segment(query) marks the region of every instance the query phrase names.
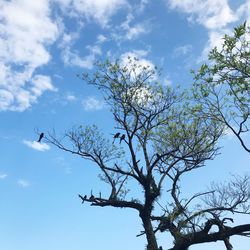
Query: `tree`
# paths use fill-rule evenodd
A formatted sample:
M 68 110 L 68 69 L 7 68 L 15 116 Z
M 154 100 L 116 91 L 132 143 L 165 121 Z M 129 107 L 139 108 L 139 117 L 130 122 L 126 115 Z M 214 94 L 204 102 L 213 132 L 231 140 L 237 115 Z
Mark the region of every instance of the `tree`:
M 225 124 L 229 131 L 231 131 L 238 139 L 245 150 L 250 154 L 250 144 L 245 141 L 243 134 L 249 133 L 250 125 L 250 42 L 249 37 L 250 33 L 250 29 L 245 23 L 234 29 L 233 35 L 225 35 L 221 50 L 215 47 L 209 54 L 209 64 L 204 64 L 200 67 L 199 71 L 195 73 L 195 80 L 196 80 L 194 88 L 195 97 L 199 102 L 204 112 L 204 115 L 209 116 L 219 122 Z
M 59 148 L 91 161 L 100 170 L 100 180 L 109 185 L 111 193 L 95 196 L 93 193 L 90 197 L 79 195 L 83 202 L 88 202 L 93 206 L 127 208 L 136 210 L 142 222 L 143 230 L 138 236 L 146 235 L 147 250 L 154 250 L 163 249 L 157 244 L 156 233 L 169 233 L 174 238 L 173 249 L 185 249 L 194 244 L 222 240 L 230 250 L 229 236 L 240 234 L 248 234 L 250 230 L 250 224 L 233 227 L 225 225 L 227 221 L 233 220 L 224 216 L 228 213 L 250 213 L 247 204 L 249 197 L 249 177 L 236 177 L 227 187 L 214 184 L 211 189 L 191 195 L 187 198 L 182 197 L 181 186 L 181 178 L 189 173 L 205 166 L 206 161 L 213 160 L 219 151 L 218 142 L 224 131 L 224 125 L 209 117 L 204 118 L 200 105 L 194 102 L 186 92 L 160 85 L 157 81 L 157 70 L 148 65 L 143 65 L 137 58 L 128 58 L 128 64 L 122 65 L 119 61 L 113 62 L 98 63 L 96 73 L 89 75 L 84 73 L 83 80 L 97 87 L 103 94 L 113 116 L 115 124 L 114 135 L 109 140 L 94 126 L 74 128 L 66 132 L 63 138 L 58 138 L 53 132 L 46 136 L 46 140 Z M 138 189 L 134 194 L 129 189 L 131 183 L 138 185 Z M 218 231 L 211 230 L 214 225 L 218 226 Z M 138 190 L 143 190 L 143 196 L 138 195 Z

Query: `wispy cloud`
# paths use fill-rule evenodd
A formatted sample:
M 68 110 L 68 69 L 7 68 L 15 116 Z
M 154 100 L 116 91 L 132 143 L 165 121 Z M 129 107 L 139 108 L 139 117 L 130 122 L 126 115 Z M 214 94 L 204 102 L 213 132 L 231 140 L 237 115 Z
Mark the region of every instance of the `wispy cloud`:
M 222 48 L 223 38 L 225 34 L 229 34 L 232 32 L 228 29 L 220 29 L 216 30 L 213 30 L 209 31 L 208 36 L 209 38 L 204 48 L 200 59 L 201 61 L 205 58 L 206 58 L 209 52 L 215 47 L 216 47 L 220 50 Z
M 65 99 L 70 102 L 73 102 L 77 100 L 76 96 L 72 94 L 68 94 L 70 93 L 66 94 Z
M 107 37 L 102 34 L 99 34 L 97 37 L 97 44 L 101 44 L 107 41 L 109 39 Z
M 0 179 L 2 179 L 2 180 L 6 178 L 7 178 L 8 175 L 6 174 L 0 174 Z
M 50 17 L 50 13 L 49 0 L 38 1 L 20 0 L 15 1 L 1 1 L 0 6 L 1 10 L 0 15 L 0 55 L 1 59 L 0 66 L 0 80 L 1 84 L 0 97 L 0 110 L 24 111 L 37 101 L 38 97 L 45 91 L 55 90 L 52 84 L 49 76 L 37 75 L 35 71 L 40 67 L 48 63 L 51 57 L 47 47 L 57 39 L 58 34 L 58 30 L 57 26 Z M 41 86 L 37 86 L 37 81 L 42 79 L 47 81 Z
M 227 0 L 194 0 L 190 1 L 190 0 L 186 1 L 178 0 L 168 0 L 169 8 L 176 9 L 185 13 L 189 15 L 188 20 L 191 22 L 196 22 L 204 26 L 209 29 L 215 29 L 225 27 L 229 23 L 236 21 L 238 19 L 237 17 L 230 7 Z
M 105 107 L 105 103 L 104 100 L 100 100 L 93 96 L 90 96 L 86 98 L 82 101 L 83 106 L 85 111 L 95 111 L 103 109 Z
M 90 0 L 92 1 L 86 0 L 55 0 L 60 3 L 62 8 L 63 9 L 65 14 L 69 13 L 74 15 L 78 18 L 84 16 L 87 21 L 92 19 L 93 20 L 103 27 L 109 26 L 108 25 L 111 17 L 120 9 L 124 7 L 128 6 L 128 4 L 126 0 Z
M 93 45 L 89 45 L 84 48 L 88 51 L 87 55 L 81 55 L 79 51 L 74 49 L 73 48 L 75 42 L 79 35 L 80 30 L 78 30 L 78 31 L 67 34 L 68 33 L 64 33 L 62 39 L 59 46 L 62 52 L 61 53 L 62 59 L 65 65 L 70 66 L 76 66 L 82 68 L 88 69 L 92 69 L 92 68 L 97 56 L 102 54 L 101 47 L 101 45 L 104 41 L 106 37 L 102 36 L 97 37 L 97 42 Z
M 40 151 L 46 151 L 50 149 L 50 146 L 49 145 L 45 143 L 41 143 L 36 141 L 23 140 L 23 143 L 27 146 L 35 150 Z
M 141 0 L 137 9 L 138 12 L 141 13 L 143 12 L 145 8 L 150 2 L 150 0 Z
M 118 26 L 112 34 L 112 35 L 114 39 L 119 41 L 128 40 L 133 40 L 138 38 L 142 35 L 144 34 L 148 34 L 151 30 L 151 26 L 149 21 L 137 22 L 138 23 L 133 22 L 135 18 L 133 14 L 131 13 L 129 13 L 126 18 L 126 19 L 122 24 Z
M 192 45 L 188 44 L 186 45 L 180 46 L 175 48 L 173 52 L 174 57 L 185 56 L 191 52 L 192 50 Z
M 71 66 L 77 66 L 81 68 L 92 69 L 94 63 L 96 59 L 95 55 L 94 54 L 90 54 L 86 56 L 82 57 L 81 57 L 77 51 L 72 51 L 68 48 L 64 50 L 63 55 L 63 60 L 66 65 Z
M 25 188 L 29 187 L 30 186 L 30 182 L 26 180 L 22 179 L 19 179 L 17 182 L 20 187 Z
M 195 0 L 191 1 L 189 0 L 185 1 L 179 0 L 167 0 L 166 2 L 169 8 L 179 11 L 187 15 L 187 20 L 192 23 L 197 23 L 201 25 L 208 30 L 208 41 L 205 46 L 199 61 L 207 57 L 209 51 L 216 46 L 221 48 L 223 40 L 222 39 L 225 33 L 229 33 L 229 26 L 233 23 L 240 20 L 242 21 L 250 18 L 250 1 L 248 0 L 244 3 L 237 9 L 234 10 L 231 8 L 228 0 Z

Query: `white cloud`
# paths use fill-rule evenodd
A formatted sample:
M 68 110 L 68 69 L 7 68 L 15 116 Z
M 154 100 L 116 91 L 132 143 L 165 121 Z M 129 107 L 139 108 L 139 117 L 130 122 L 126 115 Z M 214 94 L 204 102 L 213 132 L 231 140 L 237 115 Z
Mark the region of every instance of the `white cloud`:
M 115 32 L 113 32 L 112 36 L 117 40 L 132 40 L 137 39 L 140 35 L 149 33 L 151 30 L 151 28 L 149 22 L 143 22 L 132 24 L 131 24 L 134 19 L 134 16 L 130 13 L 129 13 L 126 18 L 126 19 L 121 25 L 116 28 Z
M 196 22 L 204 26 L 209 29 L 221 28 L 225 26 L 229 23 L 236 21 L 237 17 L 230 7 L 227 0 L 188 0 L 184 1 L 180 0 L 167 0 L 170 8 L 179 10 L 185 13 L 189 14 L 189 21 Z
M 72 94 L 67 94 L 65 98 L 66 100 L 72 102 L 77 100 L 77 98 Z
M 128 5 L 126 0 L 90 0 L 92 1 L 86 0 L 57 0 L 57 2 L 61 3 L 63 8 L 65 11 L 65 13 L 72 12 L 78 17 L 80 17 L 83 15 L 88 19 L 93 19 L 97 22 L 103 27 L 107 26 L 111 17 L 121 8 Z
M 211 50 L 215 47 L 219 48 L 218 49 L 218 50 L 222 49 L 223 38 L 225 34 L 230 34 L 230 30 L 228 29 L 221 29 L 217 30 L 210 30 L 208 34 L 209 38 L 204 48 L 200 59 L 202 60 L 207 57 L 207 56 Z
M 94 111 L 103 109 L 105 106 L 105 102 L 102 100 L 100 100 L 93 96 L 90 96 L 86 98 L 82 101 L 83 106 L 85 111 Z
M 65 48 L 72 45 L 79 37 L 80 35 L 80 30 L 79 30 L 75 32 L 66 33 L 65 31 L 65 27 L 62 25 L 64 27 L 61 27 L 63 33 L 62 38 L 60 42 L 60 43 L 59 47 L 61 48 Z
M 0 6 L 0 65 L 0 111 L 8 110 L 17 111 L 23 111 L 31 106 L 44 91 L 49 90 L 55 90 L 52 86 L 49 76 L 42 76 L 47 77 L 46 86 L 37 86 L 37 79 L 42 75 L 35 75 L 35 70 L 39 67 L 49 62 L 50 56 L 47 46 L 51 44 L 57 39 L 58 31 L 57 27 L 52 21 L 50 17 L 49 0 L 32 1 L 26 0 L 15 0 L 11 1 L 1 1 Z
M 6 174 L 0 174 L 0 179 L 4 179 L 9 175 Z
M 52 91 L 56 91 L 56 88 L 52 85 L 50 77 L 43 75 L 34 75 L 32 78 L 32 72 L 28 71 L 21 72 L 8 72 L 9 76 L 4 79 L 2 86 L 2 89 L 0 89 L 0 111 L 10 110 L 13 111 L 23 111 L 30 107 L 34 103 L 36 102 L 38 97 L 42 95 L 46 90 Z
M 102 53 L 100 46 L 96 45 L 94 45 L 92 46 L 89 45 L 85 47 L 94 55 L 101 55 Z
M 142 66 L 143 67 L 147 67 L 152 70 L 156 67 L 155 66 L 150 60 L 145 59 L 148 53 L 148 51 L 144 50 L 134 50 L 129 52 L 123 53 L 120 57 L 122 67 L 123 66 L 129 67 L 131 63 L 130 64 L 131 59 L 133 63 L 134 58 L 138 59 L 138 60 L 137 64 Z M 140 69 L 138 68 L 136 69 L 135 70 L 135 74 L 139 74 L 140 73 Z
M 234 10 L 230 8 L 229 1 L 227 0 L 188 0 L 184 1 L 180 0 L 167 0 L 168 5 L 170 9 L 175 9 L 188 15 L 188 21 L 199 24 L 205 27 L 208 31 L 208 41 L 205 46 L 202 53 L 201 57 L 198 61 L 202 60 L 207 57 L 209 51 L 216 46 L 216 47 L 221 48 L 224 34 L 229 33 L 229 25 L 235 22 L 240 20 L 242 23 L 245 19 L 249 20 L 250 16 L 250 1 L 248 0 L 244 3 Z
M 50 146 L 49 145 L 45 143 L 41 143 L 36 141 L 23 140 L 23 143 L 29 147 L 35 150 L 40 151 L 46 151 L 50 149 Z
M 90 54 L 86 56 L 82 57 L 79 55 L 77 51 L 70 51 L 70 48 L 66 48 L 63 53 L 62 58 L 65 64 L 69 66 L 77 66 L 81 68 L 92 69 L 94 63 L 96 59 L 95 54 Z
M 20 187 L 25 188 L 29 187 L 30 186 L 30 182 L 26 180 L 22 179 L 19 179 L 17 182 Z
M 246 2 L 241 5 L 237 10 L 236 12 L 238 17 L 242 17 L 243 18 L 247 21 L 248 25 L 250 25 L 250 0 L 246 0 Z
M 56 91 L 58 90 L 52 85 L 50 77 L 42 75 L 35 75 L 32 79 L 32 85 L 31 90 L 35 95 L 36 96 L 40 96 L 45 90 Z
M 109 39 L 107 37 L 101 34 L 99 34 L 97 38 L 97 43 L 98 43 L 100 44 L 105 42 Z
M 126 28 L 127 32 L 125 36 L 128 40 L 136 39 L 137 38 L 142 34 L 144 34 L 149 33 L 149 29 L 148 28 L 145 24 L 141 23 L 138 23 L 131 27 Z
M 90 46 L 90 45 L 86 46 L 86 48 L 89 52 L 90 53 L 84 56 L 81 56 L 77 50 L 73 50 L 72 48 L 75 41 L 79 36 L 79 30 L 78 32 L 70 33 L 69 34 L 65 33 L 63 35 L 62 41 L 59 46 L 62 50 L 62 59 L 65 64 L 69 66 L 76 66 L 81 68 L 92 69 L 92 68 L 97 56 L 102 54 L 99 39 L 105 39 L 103 38 L 99 38 L 96 43 L 96 44 Z
M 186 45 L 180 46 L 174 49 L 173 53 L 175 57 L 186 55 L 192 51 L 192 45 L 188 44 Z
M 139 4 L 139 8 L 138 6 L 137 10 L 139 13 L 143 12 L 147 4 L 149 4 L 150 0 L 141 0 Z

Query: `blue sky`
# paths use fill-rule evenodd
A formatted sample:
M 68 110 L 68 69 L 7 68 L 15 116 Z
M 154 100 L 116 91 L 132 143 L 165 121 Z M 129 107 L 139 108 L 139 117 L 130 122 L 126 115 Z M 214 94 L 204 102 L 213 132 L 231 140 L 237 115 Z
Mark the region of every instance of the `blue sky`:
M 88 205 L 81 205 L 77 193 L 88 194 L 92 188 L 96 193 L 103 188 L 96 175 L 96 170 L 90 163 L 62 152 L 45 144 L 38 144 L 36 130 L 45 132 L 54 128 L 60 133 L 74 125 L 97 124 L 109 137 L 112 130 L 112 121 L 101 95 L 96 90 L 79 79 L 76 75 L 94 70 L 94 61 L 108 58 L 112 60 L 119 58 L 125 62 L 128 55 L 137 56 L 144 64 L 157 65 L 162 69 L 161 81 L 163 84 L 188 88 L 192 82 L 191 69 L 197 68 L 206 58 L 208 51 L 215 46 L 220 46 L 223 34 L 231 32 L 233 27 L 250 18 L 250 0 L 160 0 L 156 1 L 144 0 L 131 1 L 127 0 L 0 0 L 0 145 L 1 149 L 0 168 L 0 248 L 6 250 L 51 250 L 110 249 L 130 250 L 144 249 L 145 239 L 134 237 L 142 230 L 137 214 L 132 211 L 108 208 L 93 208 Z M 183 185 L 190 191 L 204 189 L 211 180 L 220 181 L 230 178 L 230 174 L 249 172 L 249 157 L 232 136 L 228 135 L 223 142 L 224 147 L 218 157 L 205 168 L 190 175 Z M 233 241 L 235 249 L 247 249 L 250 240 L 234 236 Z M 221 242 L 207 245 L 195 246 L 190 250 L 224 249 Z M 171 239 L 159 236 L 160 241 L 167 247 L 171 245 Z M 238 217 L 236 221 L 243 223 L 250 219 Z

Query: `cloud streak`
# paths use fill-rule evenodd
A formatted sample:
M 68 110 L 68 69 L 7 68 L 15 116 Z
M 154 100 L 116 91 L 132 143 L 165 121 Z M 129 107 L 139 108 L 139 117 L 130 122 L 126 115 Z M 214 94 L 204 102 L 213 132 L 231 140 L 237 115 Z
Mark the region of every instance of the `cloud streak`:
M 90 96 L 86 98 L 82 101 L 82 104 L 84 108 L 85 111 L 95 111 L 102 110 L 105 106 L 105 102 L 102 100 L 100 100 L 93 96 Z
M 0 180 L 6 179 L 8 175 L 6 174 L 0 174 Z
M 65 14 L 69 13 L 74 16 L 80 19 L 83 15 L 87 21 L 92 20 L 96 21 L 97 23 L 103 27 L 107 27 L 111 17 L 120 9 L 124 7 L 128 6 L 128 4 L 126 0 L 90 0 L 92 1 L 86 0 L 57 0 L 60 4 Z
M 140 36 L 144 34 L 146 34 L 150 32 L 151 28 L 148 22 L 143 22 L 132 24 L 134 17 L 131 13 L 129 13 L 126 18 L 126 20 L 122 23 L 120 27 L 118 28 L 122 30 L 122 33 L 122 34 L 118 35 L 117 34 L 113 34 L 116 39 L 121 40 L 132 40 L 136 39 Z M 124 33 L 125 31 L 125 34 L 123 34 Z
M 229 5 L 227 0 L 189 0 L 185 1 L 179 0 L 168 0 L 169 7 L 173 9 L 176 9 L 189 15 L 188 20 L 191 22 L 196 22 L 204 26 L 208 29 L 215 29 L 225 27 L 229 23 L 236 21 L 238 19 L 234 12 L 231 9 Z
M 50 146 L 49 145 L 45 143 L 41 143 L 36 141 L 23 140 L 23 144 L 24 144 L 29 147 L 35 150 L 40 151 L 46 151 L 50 149 Z
M 26 180 L 22 179 L 19 179 L 17 182 L 20 187 L 25 188 L 29 187 L 30 186 L 30 182 Z

